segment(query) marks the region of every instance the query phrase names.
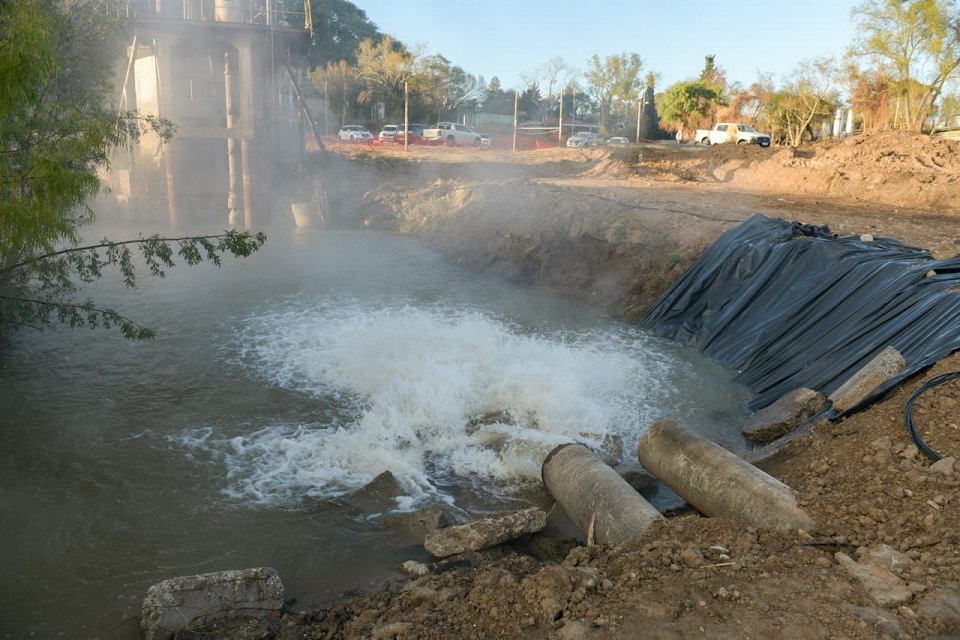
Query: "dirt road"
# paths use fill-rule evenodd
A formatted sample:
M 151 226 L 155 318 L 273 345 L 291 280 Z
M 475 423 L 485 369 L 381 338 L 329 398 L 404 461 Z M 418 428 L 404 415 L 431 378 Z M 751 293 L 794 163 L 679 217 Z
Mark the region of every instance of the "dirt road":
M 688 512 L 677 513 L 639 539 L 621 547 L 578 547 L 554 559 L 515 554 L 426 576 L 319 611 L 287 616 L 277 624 L 282 638 L 931 638 L 960 637 L 960 466 L 934 465 L 915 448 L 903 425 L 906 399 L 926 380 L 960 367 L 956 353 L 909 383 L 886 400 L 837 424 L 827 424 L 792 445 L 763 467 L 798 492 L 799 502 L 821 526 L 815 536 L 778 534 Z M 797 150 L 669 145 L 619 150 L 550 150 L 518 153 L 443 149 L 348 149 L 328 160 L 323 171 L 334 225 L 387 228 L 419 235 L 461 263 L 592 300 L 613 315 L 633 320 L 719 234 L 756 213 L 829 226 L 835 232 L 889 236 L 948 258 L 960 250 L 960 143 L 886 132 Z M 927 441 L 946 457 L 960 454 L 960 382 L 951 382 L 922 395 L 913 412 Z

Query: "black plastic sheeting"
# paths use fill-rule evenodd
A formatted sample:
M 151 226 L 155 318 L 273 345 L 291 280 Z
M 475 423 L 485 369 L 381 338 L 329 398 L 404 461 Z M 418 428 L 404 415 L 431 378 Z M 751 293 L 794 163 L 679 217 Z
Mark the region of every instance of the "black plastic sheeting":
M 885 237 L 863 242 L 859 236 L 837 237 L 828 229 L 757 215 L 723 234 L 660 298 L 638 323 L 657 334 L 690 345 L 718 362 L 739 372 L 738 379 L 756 394 L 747 408 L 752 411 L 766 406 L 786 393 L 804 386 L 828 396 L 887 346 L 894 346 L 907 361 L 907 368 L 877 389 L 852 412 L 872 403 L 905 379 L 960 348 L 960 257 L 935 261 L 928 252 Z

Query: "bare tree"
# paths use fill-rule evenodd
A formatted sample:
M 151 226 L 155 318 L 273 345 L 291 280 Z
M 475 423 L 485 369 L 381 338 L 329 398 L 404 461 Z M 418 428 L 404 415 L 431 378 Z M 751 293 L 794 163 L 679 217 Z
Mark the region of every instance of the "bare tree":
M 528 89 L 535 89 L 541 96 L 539 107 L 542 121 L 546 122 L 550 115 L 559 111 L 559 101 L 554 97 L 566 92 L 571 86 L 575 84 L 578 76 L 577 70 L 571 67 L 560 56 L 556 56 L 538 66 L 534 70 L 521 74 L 521 78 L 526 85 Z M 542 89 L 546 89 L 546 96 L 542 94 Z

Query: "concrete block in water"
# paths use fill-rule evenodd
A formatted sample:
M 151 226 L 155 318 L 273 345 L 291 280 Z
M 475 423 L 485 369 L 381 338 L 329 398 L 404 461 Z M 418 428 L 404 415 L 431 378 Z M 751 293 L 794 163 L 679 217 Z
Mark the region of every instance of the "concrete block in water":
M 142 635 L 146 640 L 165 640 L 176 637 L 184 630 L 196 629 L 225 618 L 262 618 L 278 616 L 282 609 L 284 598 L 284 589 L 278 573 L 272 568 L 253 568 L 174 578 L 154 585 L 148 589 L 141 607 L 140 624 Z
M 709 440 L 687 430 L 674 421 L 666 419 L 655 422 L 641 437 L 638 448 L 638 457 L 641 464 L 695 508 L 706 516 L 735 519 L 750 525 L 778 530 L 814 530 L 814 522 L 797 504 L 792 490 L 781 482 Z
M 660 513 L 632 488 L 620 475 L 582 444 L 564 444 L 554 449 L 546 458 L 542 467 L 542 475 L 545 486 L 573 522 L 585 536 L 588 544 L 618 544 L 640 536 L 656 521 L 662 517 Z
M 427 551 L 437 557 L 445 557 L 460 553 L 488 548 L 528 534 L 535 533 L 543 529 L 546 524 L 546 513 L 537 506 L 522 510 L 500 513 L 468 523 L 434 531 L 427 536 L 424 545 Z
M 741 423 L 741 432 L 749 441 L 764 443 L 769 442 L 794 430 L 815 414 L 827 403 L 827 399 L 820 393 L 806 388 L 800 388 L 786 394 L 768 406 L 747 416 Z
M 830 395 L 828 398 L 838 413 L 845 413 L 863 401 L 870 393 L 884 382 L 906 368 L 907 363 L 903 356 L 893 346 L 888 346 Z

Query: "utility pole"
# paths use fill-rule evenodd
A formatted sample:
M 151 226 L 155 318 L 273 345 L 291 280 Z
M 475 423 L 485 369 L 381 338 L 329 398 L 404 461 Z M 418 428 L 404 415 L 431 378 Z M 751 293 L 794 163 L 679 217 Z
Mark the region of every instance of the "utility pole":
M 562 147 L 562 138 L 563 116 L 563 89 L 561 89 L 560 94 L 560 107 L 559 111 L 558 132 L 558 147 Z
M 517 139 L 518 117 L 519 91 L 515 91 L 515 104 L 513 136 L 513 151 L 517 151 Z
M 404 150 L 408 152 L 409 146 L 409 111 L 408 113 L 409 102 L 408 81 L 404 81 Z
M 645 90 L 638 103 L 638 108 L 636 141 L 639 145 L 641 138 L 641 119 L 644 105 L 645 97 Z

